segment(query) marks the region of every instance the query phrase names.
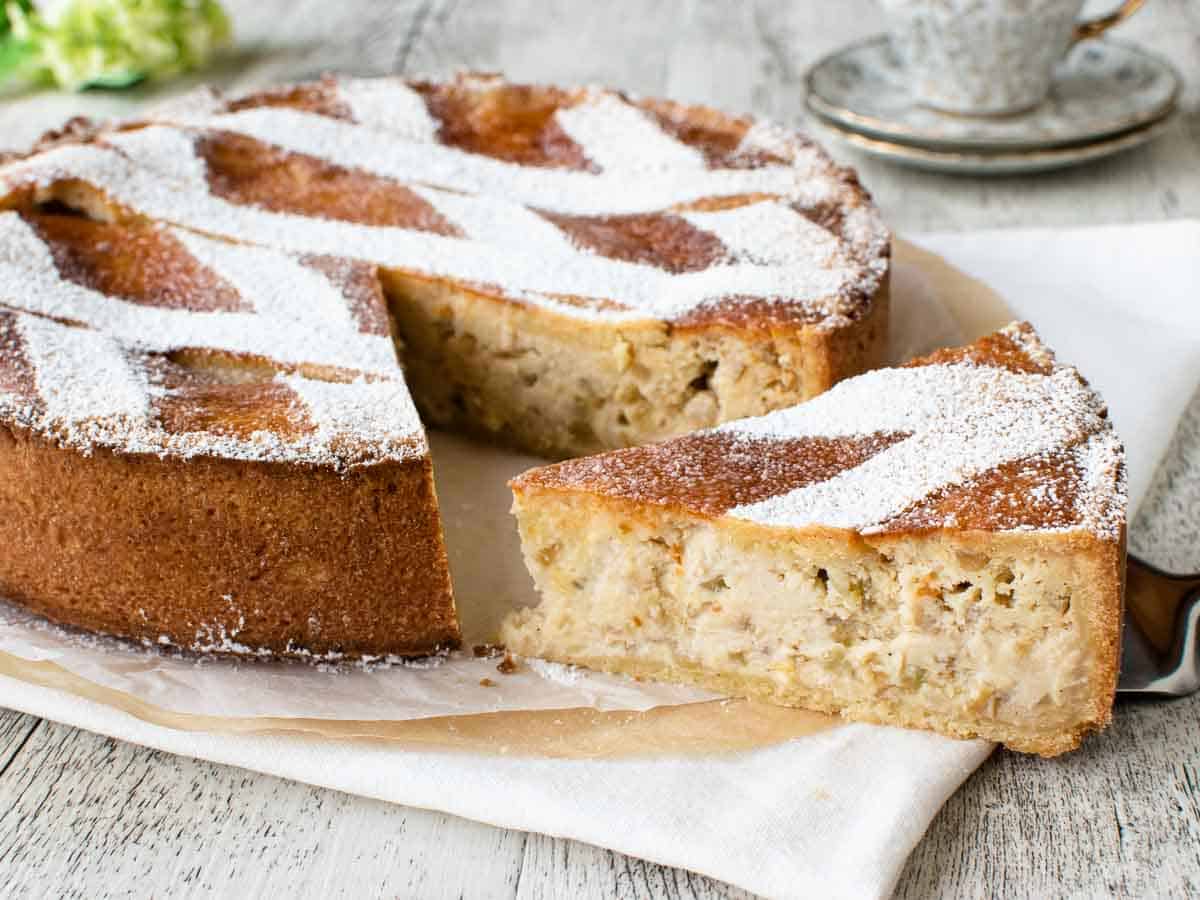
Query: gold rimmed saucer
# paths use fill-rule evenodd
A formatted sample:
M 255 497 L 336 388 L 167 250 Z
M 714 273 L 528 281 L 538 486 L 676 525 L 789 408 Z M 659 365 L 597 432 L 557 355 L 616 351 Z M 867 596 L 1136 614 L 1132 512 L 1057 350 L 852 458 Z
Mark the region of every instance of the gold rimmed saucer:
M 1093 161 L 1137 147 L 1158 137 L 1169 128 L 1176 110 L 1173 106 L 1159 119 L 1147 125 L 1105 138 L 1076 145 L 1030 150 L 1013 150 L 996 152 L 933 149 L 873 137 L 843 128 L 818 115 L 817 120 L 821 127 L 836 139 L 873 156 L 924 170 L 954 174 L 996 176 L 1023 174 L 1054 170 Z
M 1044 102 L 1025 112 L 994 116 L 971 116 L 942 112 L 924 106 L 911 97 L 907 77 L 886 36 L 880 35 L 844 48 L 817 61 L 805 74 L 806 102 L 809 111 L 838 127 L 873 138 L 931 149 L 991 153 L 1040 150 L 1091 143 L 1149 125 L 1164 118 L 1177 104 L 1183 80 L 1171 63 L 1135 45 L 1106 39 L 1077 46 L 1057 67 L 1052 90 Z

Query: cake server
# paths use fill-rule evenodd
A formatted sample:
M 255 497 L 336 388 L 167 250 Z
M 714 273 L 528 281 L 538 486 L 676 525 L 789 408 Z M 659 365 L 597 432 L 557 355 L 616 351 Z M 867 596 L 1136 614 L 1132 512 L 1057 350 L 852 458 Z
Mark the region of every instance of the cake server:
M 1122 641 L 1122 663 L 1117 693 L 1125 695 L 1185 696 L 1200 689 L 1200 574 L 1177 575 L 1164 572 L 1135 557 L 1129 556 L 1127 569 L 1125 626 Z

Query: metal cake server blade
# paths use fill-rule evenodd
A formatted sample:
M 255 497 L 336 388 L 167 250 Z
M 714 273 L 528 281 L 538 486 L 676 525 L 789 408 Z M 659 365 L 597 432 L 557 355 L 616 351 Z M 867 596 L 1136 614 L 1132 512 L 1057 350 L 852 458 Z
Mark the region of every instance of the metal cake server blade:
M 1118 690 L 1121 695 L 1183 696 L 1200 690 L 1200 575 L 1174 575 L 1160 570 L 1131 555 L 1128 560 L 1125 597 L 1126 607 L 1122 641 L 1122 661 Z

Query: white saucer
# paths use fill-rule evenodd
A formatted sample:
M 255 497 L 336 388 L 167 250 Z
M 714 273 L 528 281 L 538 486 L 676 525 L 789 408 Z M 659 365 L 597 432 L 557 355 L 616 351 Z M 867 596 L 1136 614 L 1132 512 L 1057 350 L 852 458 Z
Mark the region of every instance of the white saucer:
M 920 147 L 876 138 L 839 127 L 825 120 L 820 120 L 820 125 L 835 138 L 866 153 L 904 165 L 930 171 L 954 174 L 1000 176 L 1049 171 L 1088 162 L 1133 148 L 1156 138 L 1173 122 L 1170 109 L 1167 116 L 1136 129 L 1083 144 L 1034 149 L 991 152 Z
M 904 75 L 885 35 L 842 49 L 816 63 L 807 73 L 807 106 L 815 115 L 842 130 L 928 149 L 952 148 L 994 152 L 1039 149 L 1086 143 L 1150 125 L 1165 118 L 1174 108 L 1181 86 L 1181 77 L 1171 64 L 1137 47 L 1102 39 L 1078 44 L 1059 67 L 1050 97 L 1032 111 L 1005 116 L 973 117 L 940 112 L 914 103 L 907 90 Z

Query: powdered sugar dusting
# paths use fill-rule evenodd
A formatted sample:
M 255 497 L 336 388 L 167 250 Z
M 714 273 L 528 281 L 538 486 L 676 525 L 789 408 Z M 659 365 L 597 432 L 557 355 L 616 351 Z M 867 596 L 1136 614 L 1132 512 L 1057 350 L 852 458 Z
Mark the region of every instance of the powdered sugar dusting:
M 587 158 L 598 165 L 602 171 L 629 171 L 682 170 L 700 173 L 707 167 L 703 154 L 666 133 L 646 113 L 608 91 L 592 90 L 576 105 L 560 109 L 555 114 L 556 121 L 566 134 L 579 144 Z
M 68 281 L 61 277 L 47 244 L 17 213 L 0 212 L 0 304 L 63 320 L 81 323 L 103 331 L 125 345 L 161 353 L 184 348 L 208 348 L 266 358 L 293 365 L 313 364 L 359 371 L 396 373 L 395 350 L 389 337 L 358 332 L 345 298 L 337 294 L 326 277 L 277 252 L 257 247 L 238 247 L 176 230 L 171 233 L 192 253 L 232 283 L 259 310 L 256 314 L 164 308 L 129 302 Z
M 354 119 L 360 124 L 386 131 L 400 138 L 430 144 L 436 140 L 439 124 L 429 113 L 422 96 L 401 80 L 394 78 L 342 78 L 336 84 L 337 97 L 349 108 Z
M 106 136 L 105 141 L 135 159 L 144 159 L 159 171 L 192 190 L 208 191 L 207 168 L 204 161 L 195 153 L 193 136 L 181 131 L 169 129 L 135 129 L 113 133 Z
M 47 247 L 17 214 L 3 213 L 0 224 L 0 300 L 40 314 L 12 313 L 22 359 L 7 361 L 19 369 L 22 361 L 33 371 L 33 401 L 19 382 L 14 393 L 0 393 L 0 411 L 10 422 L 85 453 L 102 446 L 128 453 L 189 458 L 203 456 L 245 460 L 304 462 L 339 469 L 425 455 L 428 446 L 387 336 L 360 334 L 348 313 L 328 310 L 308 327 L 297 323 L 295 316 L 193 311 L 144 305 L 113 298 L 61 279 Z M 222 375 L 197 371 L 179 383 L 165 377 L 172 367 L 155 353 L 183 348 L 216 349 L 308 365 L 345 363 L 351 370 L 364 371 L 364 362 L 376 364 L 376 372 L 348 383 L 329 383 L 292 375 L 277 376 L 280 384 L 295 401 L 288 428 L 261 428 L 248 434 L 210 426 L 203 408 L 192 428 L 167 427 L 159 416 L 160 404 L 182 402 L 193 407 L 214 403 L 211 415 L 221 422 Z M 269 263 L 278 254 L 253 248 L 229 248 L 212 242 L 201 251 L 225 263 L 225 273 L 246 276 L 224 254 L 246 252 L 237 264 Z M 289 272 L 293 266 L 331 290 L 324 277 L 288 259 L 280 265 Z M 187 245 L 200 250 L 204 239 L 186 238 Z M 66 325 L 43 316 L 65 319 L 91 327 Z M 189 392 L 195 384 L 207 385 L 207 392 Z M 257 378 L 247 372 L 234 381 Z M 243 290 L 252 279 L 241 277 Z
M 813 144 L 801 144 L 796 141 L 794 133 L 772 122 L 764 120 L 756 120 L 745 133 L 738 147 L 737 155 L 743 156 L 761 152 L 789 161 L 794 165 L 807 165 L 811 171 L 820 167 L 822 162 L 820 153 Z
M 787 204 L 774 201 L 766 201 L 713 212 L 686 211 L 680 214 L 692 225 L 715 235 L 737 258 L 765 266 L 802 265 L 818 268 L 847 263 L 839 239 L 829 231 L 810 221 Z
M 287 255 L 267 252 L 260 248 L 211 239 L 179 228 L 171 231 L 193 256 L 235 287 L 253 306 L 255 311 L 268 318 L 297 320 L 313 327 L 334 329 L 326 336 L 355 332 L 356 324 L 346 296 L 320 272 Z
M 346 452 L 353 452 L 356 444 L 372 456 L 404 455 L 416 436 L 423 434 L 419 417 L 406 387 L 401 379 L 370 382 L 363 380 L 347 383 L 316 381 L 296 376 L 281 375 L 278 380 L 289 387 L 302 402 L 308 421 L 316 430 L 310 439 L 318 445 L 334 447 L 344 443 Z
M 132 364 L 123 349 L 102 334 L 83 329 L 66 327 L 34 317 L 22 316 L 17 324 L 24 343 L 26 358 L 34 370 L 37 392 L 42 402 L 39 418 L 46 430 L 84 437 L 113 421 L 123 427 L 143 423 L 149 415 L 149 393 L 144 373 Z
M 532 657 L 522 659 L 535 673 L 546 680 L 567 686 L 575 686 L 586 677 L 583 671 L 576 667 Z
M 1127 488 L 1123 446 L 1114 432 L 1104 431 L 1095 435 L 1075 449 L 1076 458 L 1083 475 L 1076 499 L 1076 511 L 1083 525 L 1090 531 L 1115 537 L 1120 524 L 1125 522 L 1127 499 Z
M 536 248 L 560 258 L 577 256 L 578 252 L 563 231 L 528 207 L 485 196 L 466 195 L 446 190 L 414 186 L 413 190 L 437 210 L 443 217 L 461 230 L 470 240 L 520 251 Z
M 728 511 L 732 517 L 780 527 L 824 526 L 870 532 L 936 492 L 1013 461 L 1076 453 L 1087 489 L 1080 492 L 1082 526 L 1109 538 L 1124 519 L 1120 472 L 1122 451 L 1105 416 L 1104 404 L 1071 367 L 1057 366 L 1048 375 L 1018 373 L 990 366 L 955 364 L 875 371 L 844 382 L 810 402 L 758 418 L 729 423 L 716 430 L 750 438 L 786 439 L 807 436 L 851 437 L 886 432 L 908 432 L 910 436 L 832 478 Z M 1037 342 L 1035 349 L 1045 359 L 1053 359 Z M 1037 339 L 1023 335 L 1026 344 Z
M 412 184 L 434 185 L 468 194 L 489 195 L 541 209 L 576 215 L 605 215 L 654 212 L 708 198 L 757 194 L 785 196 L 811 205 L 837 200 L 845 189 L 829 162 L 811 171 L 782 165 L 745 169 L 666 168 L 613 170 L 597 173 L 521 165 L 443 145 L 402 140 L 380 131 L 364 131 L 363 126 L 304 110 L 275 107 L 256 107 L 218 115 L 180 116 L 171 119 L 177 130 L 227 131 L 335 164 Z M 150 158 L 127 140 L 121 147 L 147 162 Z
M 187 117 L 197 117 L 216 114 L 223 107 L 225 102 L 217 91 L 210 85 L 202 85 L 150 106 L 147 118 L 169 121 Z
M 211 457 L 252 461 L 307 463 L 340 470 L 391 460 L 423 457 L 428 448 L 405 384 L 399 379 L 372 382 L 328 383 L 288 374 L 276 377 L 296 398 L 293 427 L 286 430 L 259 430 L 244 436 L 217 430 L 168 431 L 156 413 L 153 401 L 171 397 L 178 391 L 160 382 L 155 358 L 130 351 L 105 334 L 15 312 L 27 359 L 35 371 L 38 403 L 0 391 L 0 414 L 17 425 L 87 454 L 100 446 L 126 453 L 180 458 Z
M 911 370 L 928 377 L 899 379 L 903 384 L 870 384 L 842 392 L 838 399 L 865 421 L 847 423 L 852 430 L 837 429 L 833 435 L 869 433 L 871 416 L 882 402 L 895 407 L 887 417 L 893 421 L 875 427 L 896 431 L 895 419 L 902 419 L 912 436 L 835 478 L 756 504 L 731 510 L 735 517 L 790 526 L 818 525 L 865 530 L 901 512 L 938 489 L 1015 459 L 1062 449 L 1100 426 L 1087 390 L 1068 373 L 1051 377 L 1016 375 L 999 370 L 956 366 L 932 366 Z M 910 407 L 909 397 L 920 398 Z
M 605 258 L 581 251 L 566 242 L 538 242 L 534 231 L 526 247 L 471 241 L 397 227 L 381 227 L 275 212 L 231 203 L 209 193 L 170 183 L 154 169 L 159 153 L 154 150 L 153 134 L 167 134 L 171 128 L 157 126 L 143 129 L 144 139 L 136 148 L 147 169 L 102 146 L 62 147 L 0 170 L 0 181 L 11 189 L 29 181 L 42 183 L 68 177 L 91 181 L 117 203 L 151 217 L 212 234 L 230 236 L 250 243 L 265 243 L 298 253 L 346 255 L 399 269 L 496 286 L 508 296 L 565 310 L 571 309 L 547 300 L 548 295 L 565 295 L 602 300 L 618 300 L 625 307 L 591 305 L 574 308 L 577 316 L 605 320 L 675 319 L 709 303 L 731 296 L 786 298 L 826 311 L 836 322 L 845 296 L 877 285 L 882 272 L 856 263 L 818 267 L 806 260 L 784 265 L 761 265 L 749 262 L 713 266 L 705 270 L 676 274 L 655 267 Z M 178 152 L 179 143 L 173 134 L 164 145 L 164 151 Z M 488 230 L 477 221 L 468 224 L 482 234 Z
M 92 183 L 117 204 L 139 214 L 203 232 L 307 254 L 344 255 L 397 269 L 474 284 L 575 317 L 621 321 L 682 318 L 700 307 L 748 296 L 802 305 L 828 328 L 842 323 L 875 293 L 887 268 L 887 232 L 855 186 L 815 146 L 773 125 L 751 125 L 739 148 L 751 163 L 712 169 L 701 152 L 664 130 L 653 116 L 613 92 L 596 89 L 564 95 L 583 99 L 554 113 L 554 122 L 580 145 L 601 171 L 525 165 L 439 143 L 435 123 L 418 92 L 397 79 L 327 82 L 357 121 L 298 106 L 196 103 L 175 105 L 143 127 L 107 134 L 99 144 L 58 148 L 0 170 L 0 186 L 42 185 L 70 178 Z M 199 138 L 219 142 L 227 131 L 412 189 L 466 234 L 465 238 L 281 212 L 227 202 L 209 191 L 207 166 L 195 147 Z M 576 246 L 537 210 L 597 217 L 630 213 L 658 215 L 681 209 L 694 226 L 715 232 L 734 252 L 732 259 L 679 275 L 643 262 L 625 262 Z M 838 238 L 804 218 L 802 210 L 841 207 Z M 716 213 L 690 209 L 696 202 L 736 196 L 742 205 Z

